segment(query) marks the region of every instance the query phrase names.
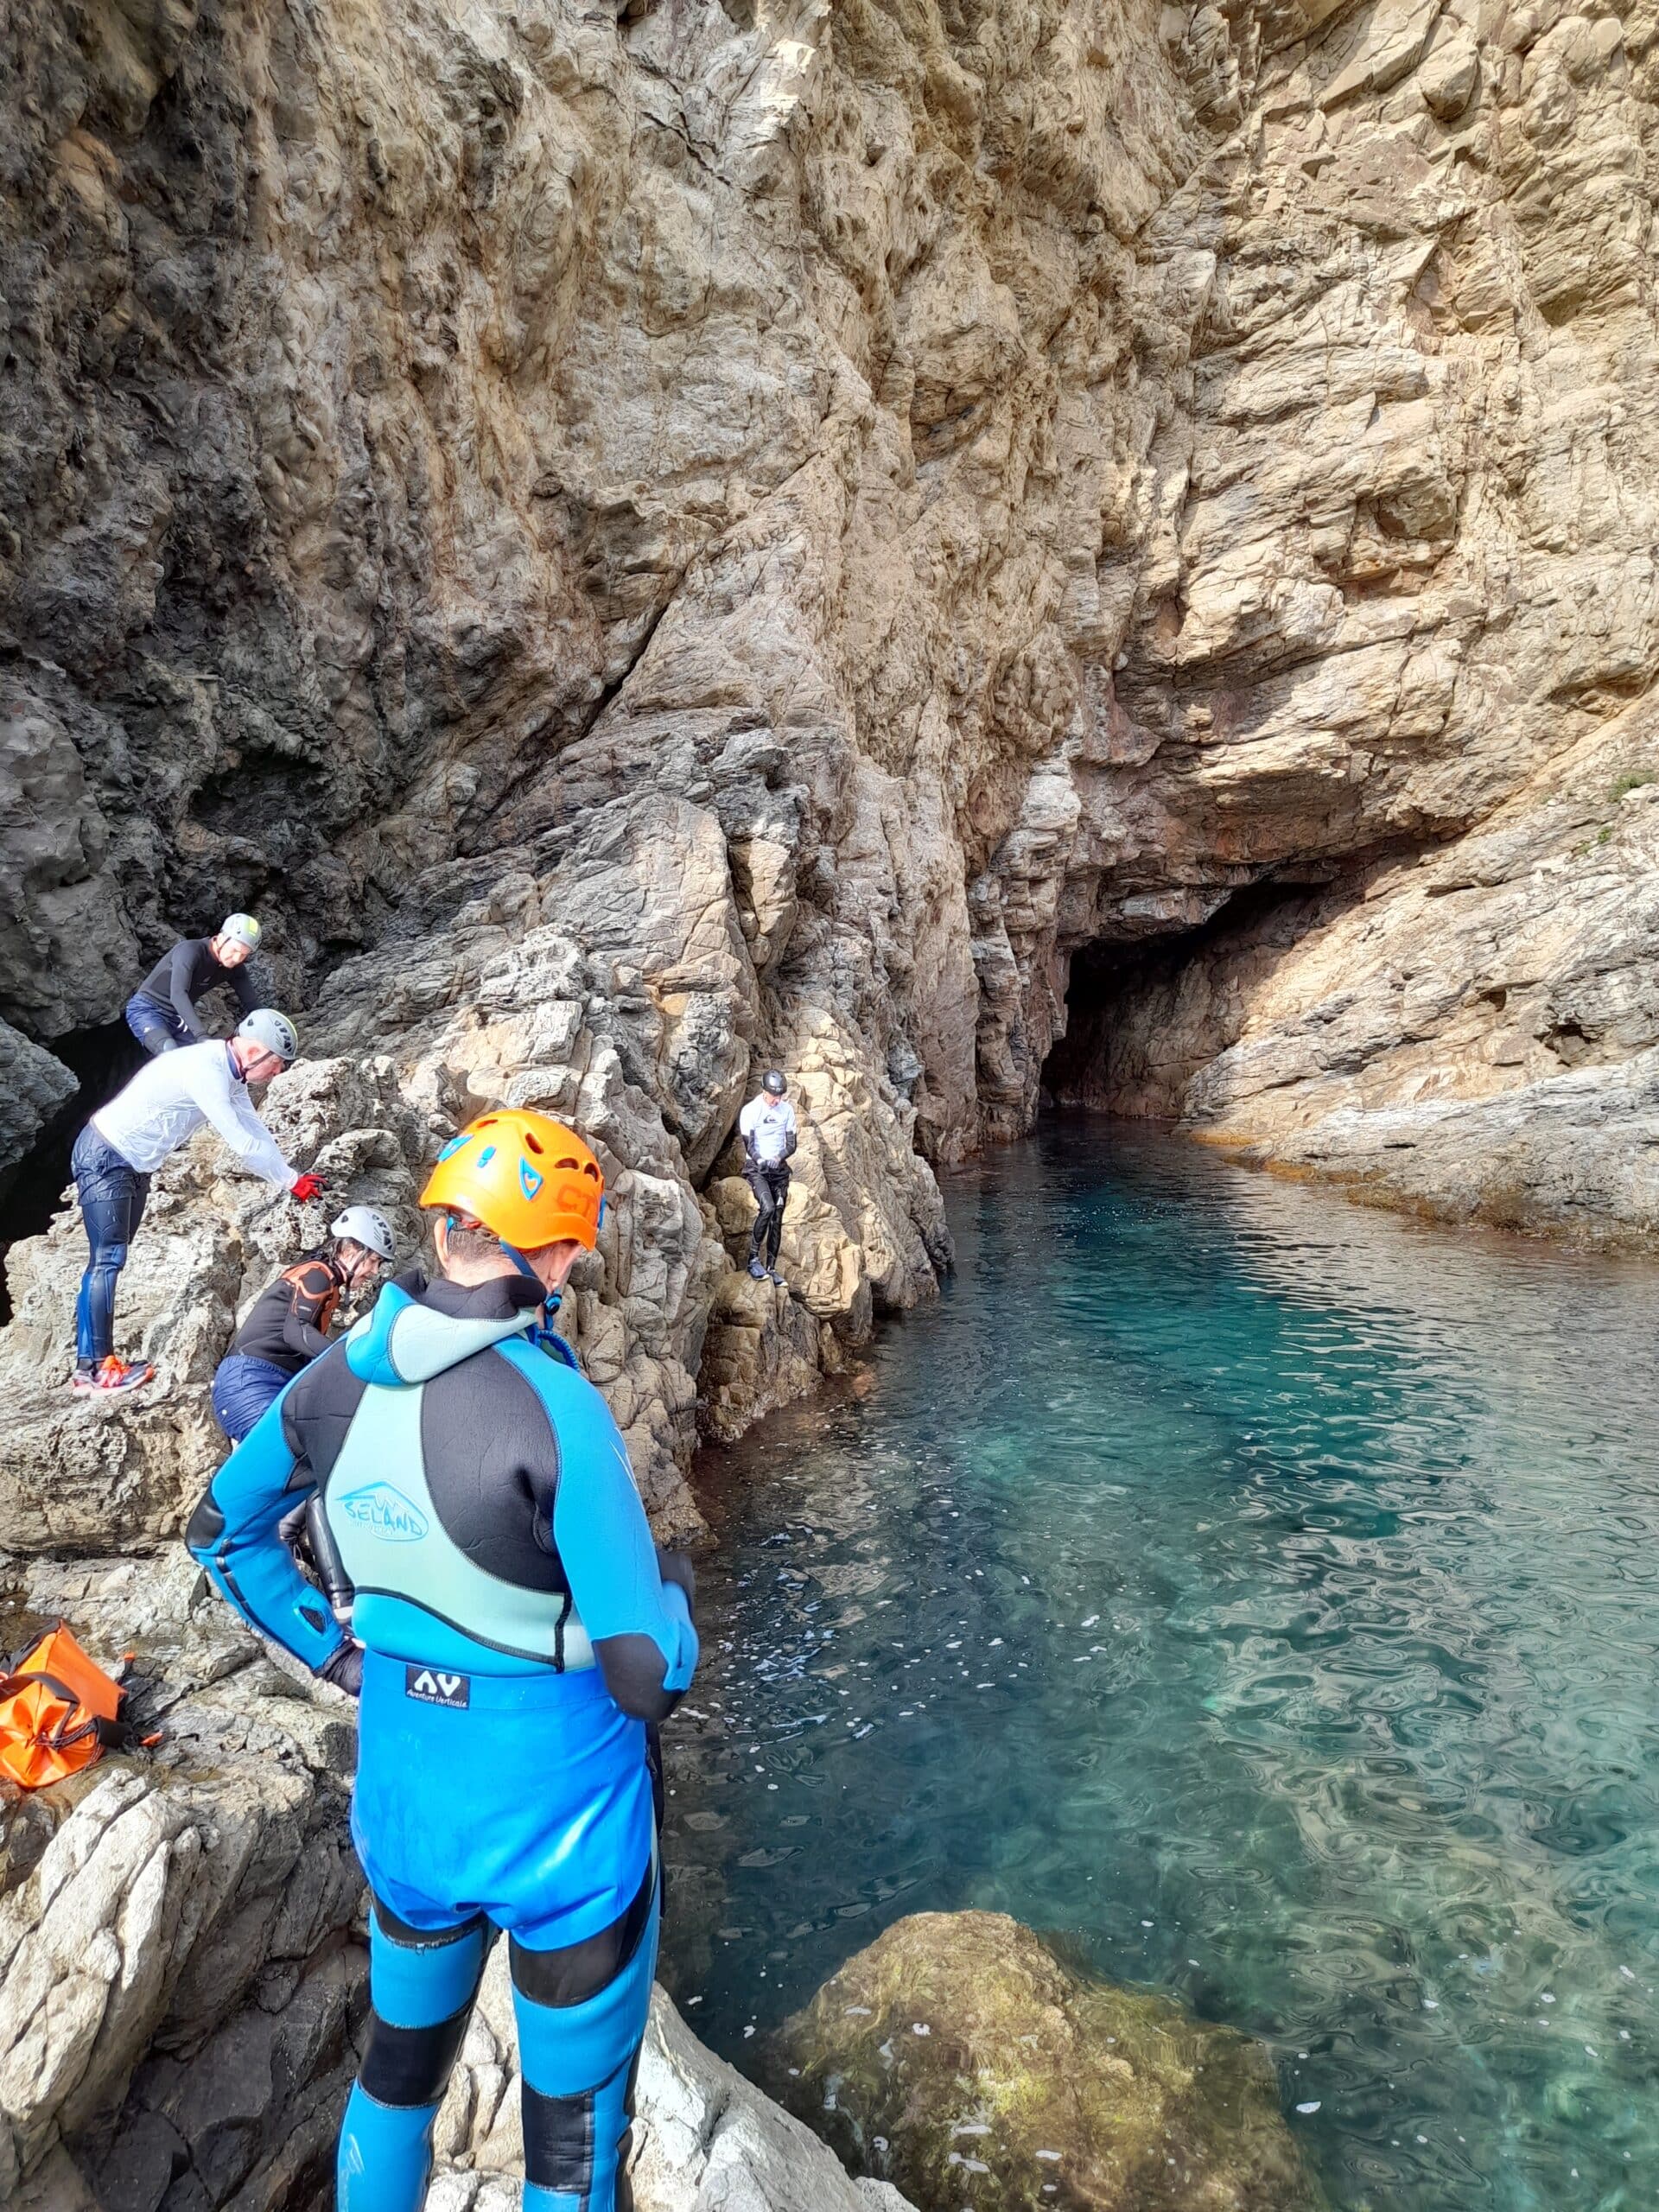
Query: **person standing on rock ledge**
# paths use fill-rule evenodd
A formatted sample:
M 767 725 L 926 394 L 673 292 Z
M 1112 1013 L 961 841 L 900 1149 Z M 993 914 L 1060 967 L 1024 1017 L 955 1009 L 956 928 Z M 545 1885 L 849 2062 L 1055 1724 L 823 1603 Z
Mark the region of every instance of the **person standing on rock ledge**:
M 122 1362 L 112 1351 L 113 1312 L 118 1280 L 143 1212 L 151 1176 L 174 1150 L 208 1122 L 245 1166 L 303 1202 L 322 1190 L 321 1178 L 295 1170 L 282 1154 L 247 1097 L 248 1086 L 269 1082 L 297 1054 L 297 1035 L 287 1017 L 272 1008 L 257 1008 L 246 1014 L 232 1040 L 209 1039 L 153 1059 L 112 1099 L 93 1114 L 76 1141 L 70 1160 L 91 1253 L 77 1300 L 77 1362 L 71 1387 L 82 1391 L 116 1392 L 143 1383 L 154 1373 L 149 1363 Z
M 329 1347 L 331 1324 L 342 1297 L 369 1287 L 396 1258 L 391 1226 L 382 1211 L 365 1205 L 348 1205 L 330 1225 L 330 1247 L 312 1251 L 280 1272 L 255 1300 L 215 1372 L 211 1395 L 214 1418 L 232 1444 L 240 1442 L 294 1376 Z
M 433 2125 L 465 2034 L 493 1932 L 505 1929 L 520 2047 L 526 2207 L 610 2212 L 630 2202 L 625 2177 L 634 2065 L 645 2026 L 661 1911 L 651 1736 L 689 1688 L 698 1656 L 690 1561 L 655 1551 L 621 1438 L 602 1399 L 545 1324 L 580 1254 L 595 1247 L 605 1195 L 600 1164 L 575 1133 L 541 1114 L 503 1109 L 475 1120 L 442 1154 L 419 1202 L 434 1211 L 438 1281 L 411 1271 L 384 1289 L 372 1314 L 302 1372 L 220 1469 L 186 1530 L 190 1551 L 244 1618 L 328 1681 L 362 1697 L 352 1830 L 371 1893 L 371 2016 L 366 2054 L 344 2116 L 337 2164 L 337 2212 L 419 2212 L 431 2171 Z M 334 1613 L 349 1609 L 354 1643 L 294 1564 L 280 1530 L 307 1492 Z
M 745 1153 L 744 1174 L 759 1209 L 751 1233 L 750 1276 L 782 1286 L 785 1280 L 777 1266 L 791 1176 L 787 1162 L 798 1147 L 797 1121 L 783 1072 L 773 1069 L 764 1076 L 761 1091 L 741 1109 L 738 1126 Z
M 204 1034 L 194 1003 L 207 989 L 224 985 L 234 993 L 240 1017 L 252 1013 L 260 1004 L 258 987 L 245 966 L 261 939 L 260 925 L 252 915 L 238 912 L 227 917 L 216 936 L 183 940 L 160 961 L 127 1002 L 124 1011 L 128 1027 L 147 1052 L 157 1056 L 201 1041 Z

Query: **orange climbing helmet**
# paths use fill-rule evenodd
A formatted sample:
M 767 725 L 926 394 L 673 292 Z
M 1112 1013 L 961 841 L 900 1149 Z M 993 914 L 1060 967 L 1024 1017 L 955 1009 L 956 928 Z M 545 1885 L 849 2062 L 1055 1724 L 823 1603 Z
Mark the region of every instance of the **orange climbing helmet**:
M 603 1214 L 605 1178 L 594 1153 L 569 1128 L 543 1115 L 524 1109 L 500 1109 L 474 1119 L 443 1148 L 417 1203 L 423 1207 L 442 1207 L 463 1221 L 478 1223 L 506 1244 L 526 1253 L 569 1238 L 593 1250 Z

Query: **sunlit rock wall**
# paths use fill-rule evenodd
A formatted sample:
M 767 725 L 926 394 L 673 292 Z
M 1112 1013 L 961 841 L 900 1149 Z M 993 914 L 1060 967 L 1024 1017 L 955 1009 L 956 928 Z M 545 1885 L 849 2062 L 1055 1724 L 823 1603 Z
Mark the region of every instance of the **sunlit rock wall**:
M 72 16 L 23 0 L 7 31 L 0 251 L 8 318 L 0 428 L 1 703 L 0 1114 L 16 1154 L 68 1090 L 53 1042 L 107 1020 L 168 934 L 247 904 L 271 919 L 270 982 L 322 1052 L 385 1052 L 432 1147 L 458 1116 L 506 1096 L 587 1118 L 632 1212 L 588 1287 L 594 1350 L 645 1461 L 680 1466 L 698 1423 L 728 1433 L 930 1285 L 944 1249 L 931 1164 L 1029 1123 L 1079 948 L 1137 950 L 1208 925 L 1249 885 L 1327 896 L 1309 926 L 1538 792 L 1651 685 L 1656 658 L 1655 14 L 1402 0 L 1184 10 L 1119 0 L 950 8 L 490 5 L 89 5 Z M 1242 1109 L 1220 1058 L 1302 1003 L 1271 936 L 1229 967 L 1167 1051 L 1160 1000 L 1124 995 L 1098 1052 L 1073 1055 L 1081 1096 L 1197 1116 L 1273 1155 L 1306 1116 L 1300 1062 Z M 810 1119 L 785 1257 L 799 1296 L 760 1302 L 745 1283 L 731 1118 L 760 1064 L 792 1071 Z M 1643 1037 L 1624 1022 L 1575 1073 L 1618 1122 Z M 1487 1054 L 1478 1088 L 1522 1090 L 1521 1063 Z M 1649 1199 L 1609 1185 L 1587 1209 L 1636 1218 Z M 1449 940 L 1446 990 L 1478 988 Z M 1462 1081 L 1454 1023 L 1437 1079 Z M 1521 1180 L 1555 1173 L 1551 1135 Z

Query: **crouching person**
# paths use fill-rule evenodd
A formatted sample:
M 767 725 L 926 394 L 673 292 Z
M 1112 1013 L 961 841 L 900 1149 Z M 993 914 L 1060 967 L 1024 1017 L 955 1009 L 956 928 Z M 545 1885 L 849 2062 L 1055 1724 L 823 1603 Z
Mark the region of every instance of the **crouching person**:
M 210 1402 L 218 1425 L 232 1443 L 241 1442 L 292 1378 L 329 1347 L 331 1324 L 342 1298 L 366 1290 L 395 1260 L 395 1248 L 390 1223 L 379 1210 L 362 1204 L 347 1206 L 330 1224 L 330 1243 L 282 1270 L 256 1299 L 215 1372 Z
M 352 1831 L 371 1891 L 371 2038 L 340 2138 L 339 2212 L 419 2212 L 430 2172 L 432 2126 L 469 2018 L 493 1930 L 507 1932 L 521 2060 L 529 2212 L 622 2209 L 634 2063 L 644 2032 L 658 1942 L 661 1890 L 647 1738 L 690 1685 L 697 1655 L 690 1563 L 655 1551 L 620 1435 L 601 1396 L 543 1324 L 580 1252 L 595 1244 L 604 1189 L 599 1164 L 578 1136 L 541 1115 L 502 1110 L 472 1123 L 442 1154 L 419 1203 L 434 1210 L 438 1278 L 394 1281 L 368 1318 L 304 1370 L 221 1469 L 192 1517 L 187 1541 L 222 1592 L 253 1625 L 362 1701 Z M 349 1638 L 294 1565 L 278 1529 L 311 1488 L 355 1601 Z

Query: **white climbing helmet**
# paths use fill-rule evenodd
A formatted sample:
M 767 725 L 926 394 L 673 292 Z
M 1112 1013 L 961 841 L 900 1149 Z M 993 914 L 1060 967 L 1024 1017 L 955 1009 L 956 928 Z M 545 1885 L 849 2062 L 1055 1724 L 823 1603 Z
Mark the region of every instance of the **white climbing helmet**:
M 290 1062 L 297 1056 L 298 1046 L 297 1033 L 291 1021 L 279 1011 L 270 1007 L 259 1007 L 250 1012 L 238 1026 L 236 1036 L 251 1039 L 286 1062 Z
M 395 1243 L 390 1222 L 381 1211 L 369 1205 L 359 1204 L 346 1206 L 330 1224 L 330 1236 L 335 1239 L 350 1239 L 389 1263 L 395 1259 Z
M 221 926 L 219 937 L 245 944 L 251 951 L 257 948 L 261 938 L 261 926 L 257 918 L 247 912 L 237 912 L 227 916 Z

